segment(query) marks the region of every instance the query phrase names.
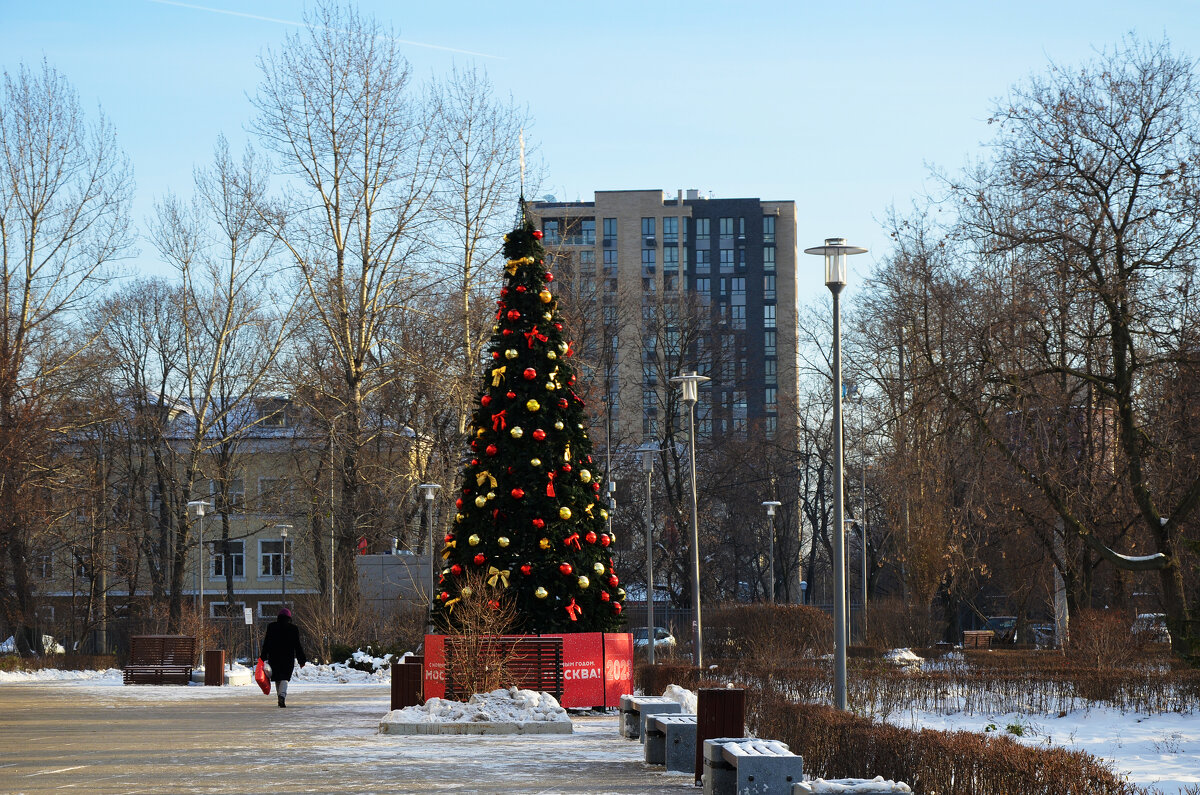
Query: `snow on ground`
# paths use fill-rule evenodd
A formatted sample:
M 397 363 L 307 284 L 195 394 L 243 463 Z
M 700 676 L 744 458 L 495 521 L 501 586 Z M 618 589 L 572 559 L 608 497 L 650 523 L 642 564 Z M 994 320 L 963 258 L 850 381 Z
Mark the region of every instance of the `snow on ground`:
M 919 668 L 925 659 L 917 655 L 908 648 L 900 648 L 891 650 L 883 655 L 884 660 L 898 666 L 909 668 Z
M 65 670 L 45 669 L 30 671 L 0 671 L 0 684 L 50 682 L 85 682 L 91 684 L 122 684 L 122 670 L 111 668 L 103 671 L 97 670 Z
M 485 694 L 474 694 L 467 703 L 431 697 L 424 706 L 414 706 L 389 712 L 383 720 L 394 723 L 469 723 L 480 722 L 521 724 L 548 721 L 569 723 L 571 719 L 551 694 L 513 688 L 496 690 Z
M 674 684 L 669 684 L 665 689 L 662 695 L 666 698 L 675 701 L 681 705 L 681 712 L 685 714 L 696 714 L 697 706 L 697 695 L 693 692 L 685 688 Z
M 799 785 L 799 792 L 814 795 L 852 795 L 856 793 L 864 793 L 875 794 L 887 792 L 892 793 L 912 793 L 911 788 L 902 782 L 898 783 L 890 780 L 884 780 L 881 776 L 873 779 L 845 779 L 831 780 L 817 779 L 810 782 L 804 782 Z
M 1114 770 L 1139 786 L 1152 786 L 1172 795 L 1183 790 L 1184 786 L 1200 783 L 1200 715 L 1169 713 L 1150 715 L 1121 712 L 1110 707 L 1067 712 L 1063 717 L 1014 713 L 987 715 L 952 714 L 946 715 L 923 711 L 905 711 L 888 716 L 887 722 L 908 728 L 1001 733 L 1027 745 L 1053 745 L 1089 753 L 1110 763 Z

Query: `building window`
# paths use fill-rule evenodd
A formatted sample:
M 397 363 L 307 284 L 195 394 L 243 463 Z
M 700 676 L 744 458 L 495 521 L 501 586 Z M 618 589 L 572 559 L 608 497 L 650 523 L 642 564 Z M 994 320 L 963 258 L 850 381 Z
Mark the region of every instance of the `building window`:
M 216 480 L 209 480 L 209 500 L 213 503 L 215 512 L 239 512 L 243 510 L 245 505 L 245 490 L 243 478 L 233 478 L 228 481 L 228 497 L 226 502 L 222 502 L 220 491 L 220 482 Z
M 707 277 L 693 277 L 693 291 L 707 295 L 711 293 L 711 278 Z
M 701 244 L 708 245 L 710 241 L 710 237 L 711 219 L 705 218 L 698 218 L 694 220 L 696 232 L 696 242 L 698 247 Z
M 744 296 L 746 291 L 746 279 L 743 277 L 735 277 L 730 279 L 731 291 L 732 295 L 737 296 Z
M 53 554 L 41 554 L 36 557 L 35 562 L 35 574 L 40 579 L 47 580 L 53 577 Z
M 773 358 L 766 358 L 763 363 L 764 380 L 770 384 L 776 383 L 777 375 L 777 360 Z
M 741 330 L 746 328 L 746 309 L 745 305 L 733 305 L 730 307 L 731 327 L 736 330 Z
M 657 438 L 657 433 L 658 423 L 656 418 L 647 417 L 643 417 L 643 438 L 646 440 Z
M 776 344 L 776 331 L 772 330 L 764 331 L 764 356 L 774 357 L 777 353 Z
M 596 235 L 596 223 L 594 219 L 586 219 L 581 221 L 581 243 L 584 245 L 595 245 Z
M 776 251 L 774 246 L 764 246 L 763 251 L 763 265 L 764 271 L 772 272 L 776 270 L 776 262 L 775 255 Z
M 224 578 L 226 574 L 226 562 L 227 556 L 229 561 L 229 569 L 232 573 L 232 577 L 236 579 L 243 579 L 245 575 L 244 564 L 244 552 L 245 542 L 241 540 L 230 540 L 210 543 L 211 557 L 210 578 Z
M 664 274 L 664 291 L 676 291 L 679 287 L 679 277 L 675 274 Z
M 578 252 L 579 256 L 579 262 L 581 266 L 594 266 L 596 262 L 595 254 L 595 250 L 582 250 Z
M 737 235 L 739 240 L 744 241 L 746 234 L 746 225 L 744 217 L 738 217 L 738 231 Z
M 259 549 L 260 567 L 259 572 L 261 577 L 278 578 L 282 576 L 284 561 L 284 542 L 281 538 L 276 540 L 259 540 Z M 287 553 L 286 558 L 287 573 L 290 577 L 293 573 L 292 548 L 292 542 L 289 538 L 286 549 Z
M 617 316 L 616 306 L 608 305 L 603 307 L 603 324 L 611 326 L 616 324 Z
M 209 602 L 209 618 L 232 618 L 236 620 L 241 620 L 246 606 L 244 602 L 236 602 L 231 604 L 226 602 Z
M 641 220 L 641 228 L 643 240 L 643 244 L 651 246 L 656 245 L 656 219 L 653 217 L 643 217 Z
M 287 427 L 289 423 L 288 410 L 291 401 L 284 398 L 269 398 L 258 401 L 256 406 L 260 425 L 264 427 Z
M 544 221 L 543 231 L 544 240 L 547 245 L 560 243 L 560 224 L 559 220 L 553 219 L 548 219 Z
M 711 251 L 707 249 L 697 249 L 696 256 L 695 272 L 706 274 L 710 273 L 711 265 Z
M 603 221 L 603 238 L 606 243 L 609 241 L 615 241 L 617 238 L 617 218 L 605 218 Z
M 643 412 L 650 414 L 656 414 L 658 406 L 657 392 L 653 389 L 643 389 Z
M 776 297 L 776 278 L 775 274 L 765 274 L 763 278 L 764 296 L 764 300 L 774 300 Z
M 290 478 L 276 478 L 260 477 L 258 483 L 259 511 L 266 513 L 290 513 L 293 506 L 292 489 Z
M 656 280 L 652 277 L 645 277 L 643 280 L 643 291 L 652 293 L 656 291 Z
M 732 239 L 734 232 L 734 219 L 731 217 L 727 218 L 719 218 L 719 234 L 721 239 Z
M 764 390 L 764 410 L 768 412 L 773 412 L 777 411 L 777 387 L 766 387 Z
M 679 249 L 676 247 L 665 247 L 663 250 L 663 266 L 664 272 L 669 271 L 674 271 L 678 270 L 679 262 Z
M 676 217 L 664 217 L 662 226 L 663 236 L 663 243 L 674 245 L 678 243 L 678 227 L 679 219 Z
M 721 249 L 719 253 L 720 272 L 727 273 L 733 273 L 734 253 L 733 249 Z
M 607 294 L 612 295 L 616 293 L 618 288 L 617 289 L 618 281 L 614 278 L 609 278 L 604 280 L 604 289 Z
M 776 306 L 772 304 L 763 306 L 763 322 L 764 328 L 769 329 L 776 328 Z
M 656 265 L 656 250 L 652 248 L 644 248 L 641 253 L 642 255 L 642 266 L 652 268 Z
M 614 249 L 605 249 L 603 252 L 603 262 L 605 274 L 610 275 L 615 272 L 618 261 L 617 251 Z
M 773 439 L 777 432 L 777 416 L 766 416 L 764 419 L 764 430 L 766 438 Z
M 764 215 L 762 227 L 764 244 L 775 244 L 775 228 L 776 217 L 772 215 Z

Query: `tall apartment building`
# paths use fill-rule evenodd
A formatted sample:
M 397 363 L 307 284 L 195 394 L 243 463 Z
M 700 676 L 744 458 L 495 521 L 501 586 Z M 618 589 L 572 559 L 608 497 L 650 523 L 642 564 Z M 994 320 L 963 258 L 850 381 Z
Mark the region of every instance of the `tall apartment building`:
M 661 190 L 596 191 L 592 202 L 532 202 L 527 210 L 546 234 L 543 241 L 561 269 L 574 278 L 577 292 L 595 301 L 587 322 L 599 322 L 591 330 L 608 348 L 602 371 L 589 374 L 605 380 L 614 438 L 631 444 L 655 437 L 667 389 L 661 364 L 667 358 L 713 378 L 703 387 L 697 411 L 698 435 L 753 434 L 787 444 L 795 430 L 791 410 L 797 391 L 796 215 L 794 202 L 706 198 L 693 189 L 670 198 Z

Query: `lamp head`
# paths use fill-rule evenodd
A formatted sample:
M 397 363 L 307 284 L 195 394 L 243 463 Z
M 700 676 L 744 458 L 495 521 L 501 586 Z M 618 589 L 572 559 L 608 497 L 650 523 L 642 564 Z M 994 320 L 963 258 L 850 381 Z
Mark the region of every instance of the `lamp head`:
M 778 501 L 765 501 L 762 503 L 767 509 L 767 514 L 772 517 L 775 515 L 775 511 L 777 507 L 781 506 L 781 503 Z
M 682 398 L 684 402 L 690 406 L 694 406 L 698 400 L 698 388 L 699 384 L 709 381 L 709 377 L 700 375 L 693 370 L 692 372 L 671 378 L 669 381 L 680 384 L 682 392 Z
M 805 254 L 823 255 L 825 259 L 825 284 L 835 293 L 845 286 L 847 278 L 847 256 L 852 255 L 866 253 L 867 249 L 855 246 L 847 245 L 845 238 L 827 238 L 824 245 L 805 249 Z
M 435 493 L 442 487 L 438 484 L 426 483 L 418 486 L 423 492 L 424 499 L 427 501 L 432 501 L 435 497 Z

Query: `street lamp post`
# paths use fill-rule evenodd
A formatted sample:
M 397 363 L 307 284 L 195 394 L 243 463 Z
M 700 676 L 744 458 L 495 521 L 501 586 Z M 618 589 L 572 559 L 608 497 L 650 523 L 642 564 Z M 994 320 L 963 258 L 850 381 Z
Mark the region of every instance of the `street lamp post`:
M 768 559 L 769 566 L 767 587 L 768 589 L 767 602 L 773 605 L 775 590 L 775 556 L 774 552 L 775 540 L 774 518 L 776 510 L 782 504 L 777 501 L 765 501 L 761 503 L 766 507 L 768 519 L 768 548 L 769 552 Z
M 424 496 L 427 517 L 429 561 L 429 575 L 430 579 L 429 592 L 429 617 L 428 622 L 431 634 L 433 626 L 434 595 L 436 582 L 435 569 L 435 556 L 434 533 L 433 511 L 436 492 L 442 487 L 438 484 L 425 483 L 418 486 Z
M 650 665 L 655 665 L 655 638 L 653 546 L 653 524 L 651 502 L 654 455 L 661 450 L 658 446 L 650 442 L 646 442 L 638 448 L 642 469 L 646 476 L 646 495 L 643 513 L 645 526 L 646 564 L 646 595 L 647 647 L 647 660 Z
M 832 421 L 834 458 L 834 583 L 835 660 L 834 669 L 834 686 L 835 706 L 844 711 L 847 706 L 846 677 L 846 648 L 847 608 L 845 581 L 844 472 L 844 443 L 842 421 L 842 375 L 840 313 L 839 296 L 846 283 L 847 269 L 847 256 L 865 253 L 865 248 L 847 245 L 844 238 L 827 238 L 824 245 L 805 249 L 806 254 L 823 255 L 825 263 L 825 282 L 832 295 L 833 335 L 833 415 Z
M 199 534 L 198 553 L 197 576 L 198 611 L 198 633 L 200 637 L 201 652 L 203 653 L 205 636 L 204 629 L 205 624 L 204 605 L 204 519 L 207 507 L 212 507 L 212 503 L 201 500 L 194 500 L 187 503 L 187 509 L 195 509 L 199 525 L 198 530 Z
M 287 557 L 288 543 L 288 536 L 291 525 L 281 525 L 279 528 L 281 543 L 281 606 L 287 608 L 286 590 L 288 563 Z
M 681 385 L 683 401 L 689 408 L 689 427 L 691 494 L 691 522 L 692 526 L 691 553 L 693 596 L 693 657 L 697 670 L 703 670 L 701 601 L 700 592 L 700 565 L 695 450 L 695 406 L 698 401 L 698 385 L 711 379 L 693 372 L 669 379 Z

